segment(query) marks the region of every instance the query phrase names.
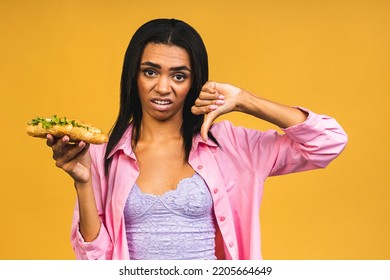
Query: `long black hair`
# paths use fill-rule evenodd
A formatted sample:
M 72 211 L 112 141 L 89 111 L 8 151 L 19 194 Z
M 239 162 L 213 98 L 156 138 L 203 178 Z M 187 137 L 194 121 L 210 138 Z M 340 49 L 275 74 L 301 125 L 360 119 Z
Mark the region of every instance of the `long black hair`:
M 183 21 L 175 19 L 154 19 L 142 25 L 134 34 L 130 41 L 129 45 L 125 54 L 121 79 L 120 96 L 120 107 L 118 117 L 111 131 L 109 141 L 106 148 L 105 159 L 105 170 L 107 174 L 111 159 L 107 157 L 120 140 L 130 123 L 133 123 L 132 138 L 132 145 L 134 149 L 139 139 L 140 128 L 142 117 L 142 110 L 138 91 L 137 78 L 141 59 L 145 46 L 149 43 L 154 43 L 172 45 L 180 47 L 186 50 L 190 57 L 192 73 L 192 85 L 185 99 L 183 110 L 183 122 L 181 128 L 186 159 L 188 160 L 192 145 L 193 136 L 199 133 L 204 119 L 204 115 L 195 115 L 191 113 L 191 109 L 203 86 L 208 79 L 208 58 L 205 46 L 201 37 L 195 29 Z

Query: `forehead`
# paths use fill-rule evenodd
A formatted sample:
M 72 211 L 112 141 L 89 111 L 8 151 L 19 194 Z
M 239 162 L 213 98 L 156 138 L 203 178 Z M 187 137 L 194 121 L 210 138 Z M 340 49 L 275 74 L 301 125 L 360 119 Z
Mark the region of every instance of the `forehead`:
M 145 47 L 141 59 L 141 64 L 144 62 L 152 62 L 160 65 L 161 66 L 165 65 L 171 67 L 182 66 L 186 66 L 190 69 L 190 58 L 188 53 L 186 49 L 174 45 L 160 44 L 152 43 L 148 43 Z

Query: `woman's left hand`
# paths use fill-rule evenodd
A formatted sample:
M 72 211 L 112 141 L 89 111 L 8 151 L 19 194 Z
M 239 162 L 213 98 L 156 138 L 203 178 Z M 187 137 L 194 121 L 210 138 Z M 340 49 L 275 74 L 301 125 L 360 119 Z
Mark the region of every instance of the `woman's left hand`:
M 239 101 L 243 93 L 242 89 L 232 85 L 225 83 L 219 83 L 211 81 L 208 81 L 202 88 L 198 98 L 196 99 L 195 104 L 191 109 L 192 113 L 196 115 L 206 114 L 201 130 L 201 136 L 206 142 L 207 138 L 207 134 L 211 126 L 215 119 L 224 114 L 234 111 L 238 110 L 239 105 Z

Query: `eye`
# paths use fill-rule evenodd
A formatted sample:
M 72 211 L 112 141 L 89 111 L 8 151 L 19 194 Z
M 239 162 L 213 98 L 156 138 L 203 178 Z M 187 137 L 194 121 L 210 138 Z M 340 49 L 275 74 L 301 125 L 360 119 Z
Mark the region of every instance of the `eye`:
M 156 73 L 154 70 L 150 69 L 144 69 L 143 72 L 146 77 L 153 77 L 157 74 Z
M 187 77 L 186 75 L 181 73 L 176 73 L 178 74 L 173 75 L 173 79 L 177 81 L 178 82 L 183 82 Z

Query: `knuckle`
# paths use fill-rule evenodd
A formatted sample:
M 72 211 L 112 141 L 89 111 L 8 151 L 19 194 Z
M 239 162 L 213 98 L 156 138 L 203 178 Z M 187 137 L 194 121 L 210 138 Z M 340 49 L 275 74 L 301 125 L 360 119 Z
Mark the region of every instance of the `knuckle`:
M 196 113 L 196 109 L 193 107 L 191 107 L 191 111 L 194 115 Z
M 66 170 L 64 169 L 69 175 L 73 177 L 74 175 L 75 177 L 76 173 L 75 169 L 68 169 Z

